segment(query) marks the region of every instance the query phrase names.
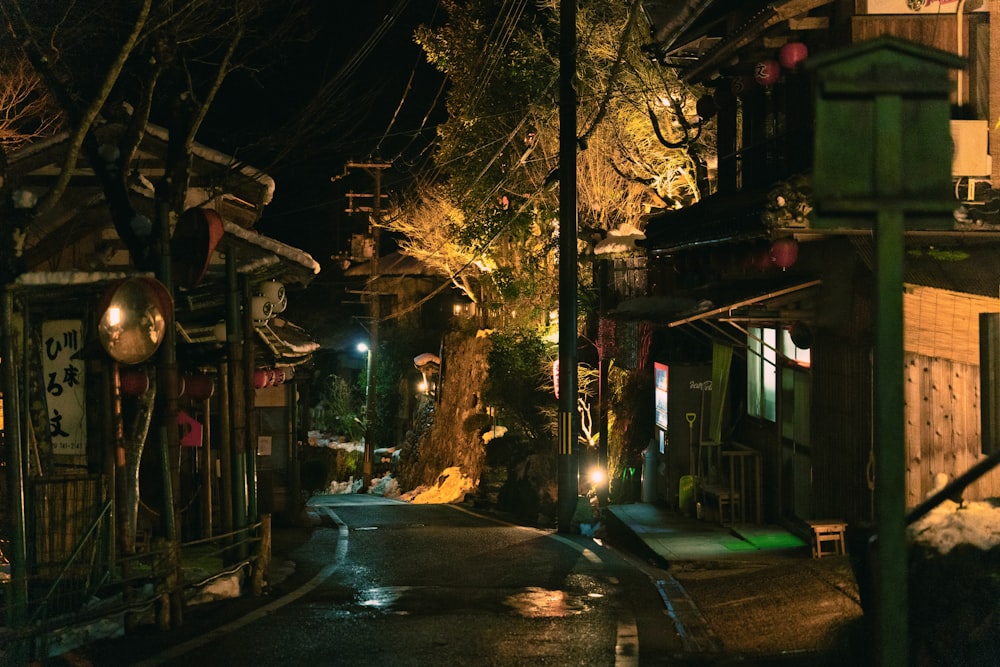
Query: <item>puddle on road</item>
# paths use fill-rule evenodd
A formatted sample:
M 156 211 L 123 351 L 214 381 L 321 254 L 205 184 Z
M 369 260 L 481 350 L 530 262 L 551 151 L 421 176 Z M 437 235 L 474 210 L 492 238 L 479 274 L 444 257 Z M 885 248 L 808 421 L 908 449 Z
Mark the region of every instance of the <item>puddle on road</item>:
M 410 590 L 410 587 L 385 587 L 381 588 L 375 588 L 366 590 L 359 601 L 360 605 L 365 608 L 385 610 L 400 615 L 406 615 L 410 613 L 409 611 L 397 609 L 398 603 L 405 593 Z
M 382 587 L 366 589 L 357 597 L 357 602 L 362 608 L 397 615 L 446 613 L 514 613 L 525 618 L 561 618 L 580 614 L 589 610 L 604 594 L 594 592 L 573 594 L 564 591 L 533 587 L 511 590 L 451 588 L 441 587 Z
M 585 596 L 571 595 L 565 591 L 539 588 L 530 588 L 505 598 L 504 604 L 511 608 L 520 615 L 527 618 L 557 618 L 580 614 L 588 609 L 586 599 L 593 599 L 600 596 L 596 594 L 589 594 Z

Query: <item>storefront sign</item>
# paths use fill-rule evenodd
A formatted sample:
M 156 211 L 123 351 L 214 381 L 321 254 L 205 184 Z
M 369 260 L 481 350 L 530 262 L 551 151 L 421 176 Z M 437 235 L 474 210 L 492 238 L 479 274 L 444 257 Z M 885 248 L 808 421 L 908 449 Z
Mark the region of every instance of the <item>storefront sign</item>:
M 71 357 L 82 347 L 82 322 L 78 320 L 55 320 L 42 322 L 42 365 L 49 419 L 49 431 L 54 455 L 84 455 L 86 450 L 84 362 Z

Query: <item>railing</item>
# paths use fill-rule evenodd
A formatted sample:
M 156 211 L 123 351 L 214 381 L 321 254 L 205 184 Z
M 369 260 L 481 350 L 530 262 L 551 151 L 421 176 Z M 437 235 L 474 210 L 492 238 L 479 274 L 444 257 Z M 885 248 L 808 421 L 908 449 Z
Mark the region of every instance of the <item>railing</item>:
M 744 445 L 737 443 L 732 443 L 727 447 L 720 452 L 723 461 L 723 468 L 728 461 L 728 479 L 730 494 L 738 492 L 740 500 L 738 507 L 740 522 L 746 523 L 748 506 L 752 502 L 754 523 L 758 524 L 762 523 L 762 506 L 761 497 L 762 475 L 762 457 L 758 452 Z
M 0 653 L 45 658 L 51 653 L 59 632 L 96 622 L 122 624 L 122 632 L 136 626 L 155 623 L 160 605 L 172 588 L 186 600 L 196 591 L 221 577 L 249 570 L 254 594 L 260 594 L 263 587 L 263 573 L 268 567 L 270 556 L 270 515 L 264 515 L 260 521 L 243 529 L 174 546 L 165 540 L 154 540 L 148 549 L 119 557 L 112 564 L 102 563 L 98 555 L 107 551 L 107 539 L 111 533 L 111 503 L 105 502 L 68 559 L 56 568 L 48 562 L 41 568 L 36 567 L 27 575 L 28 598 L 24 609 L 11 611 L 12 581 L 9 577 L 0 584 L 0 601 L 4 615 L 0 635 Z M 181 581 L 176 586 L 175 552 L 181 567 Z

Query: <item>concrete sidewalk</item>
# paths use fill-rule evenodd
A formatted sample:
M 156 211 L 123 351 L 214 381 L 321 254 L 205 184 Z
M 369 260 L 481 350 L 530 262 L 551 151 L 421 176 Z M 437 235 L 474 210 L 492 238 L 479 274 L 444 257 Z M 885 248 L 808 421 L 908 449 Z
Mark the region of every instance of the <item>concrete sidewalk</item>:
M 654 566 L 657 587 L 684 649 L 671 665 L 799 665 L 822 666 L 866 664 L 863 621 L 859 596 L 848 556 L 830 555 L 814 560 L 809 543 L 779 526 L 746 524 L 730 526 L 684 516 L 651 503 L 611 505 L 604 510 L 610 542 L 635 553 Z
M 763 556 L 777 557 L 810 556 L 810 546 L 796 535 L 778 526 L 749 524 L 723 525 L 717 522 L 691 518 L 650 503 L 609 505 L 606 509 L 609 524 L 625 527 L 652 553 L 667 561 L 709 560 Z

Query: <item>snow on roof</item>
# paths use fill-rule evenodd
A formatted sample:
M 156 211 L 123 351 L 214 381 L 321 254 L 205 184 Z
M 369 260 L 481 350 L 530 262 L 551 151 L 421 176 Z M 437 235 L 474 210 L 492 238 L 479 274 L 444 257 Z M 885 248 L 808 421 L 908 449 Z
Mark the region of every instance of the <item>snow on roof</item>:
M 150 274 L 130 274 L 122 272 L 95 272 L 73 271 L 56 271 L 52 272 L 28 272 L 17 275 L 16 284 L 27 286 L 50 286 L 83 285 L 123 279 L 140 275 L 152 275 Z
M 57 145 L 67 140 L 70 136 L 69 132 L 64 131 L 42 139 L 32 141 L 20 147 L 9 156 L 10 163 L 14 163 L 18 161 L 29 157 L 45 150 L 51 146 Z
M 254 245 L 267 250 L 288 260 L 296 262 L 307 268 L 311 269 L 314 274 L 318 274 L 321 268 L 319 263 L 309 254 L 299 249 L 287 245 L 253 230 L 244 228 L 236 224 L 223 220 L 223 224 L 225 233 L 234 236 Z M 263 258 L 244 266 L 244 270 L 248 271 L 258 267 L 269 266 L 277 261 L 273 258 Z
M 192 154 L 213 163 L 229 167 L 239 167 L 239 172 L 251 179 L 255 180 L 265 187 L 265 195 L 262 204 L 267 206 L 273 198 L 275 183 L 272 177 L 257 168 L 244 163 L 229 155 L 207 147 L 201 144 L 195 143 L 192 147 Z M 169 131 L 162 127 L 149 123 L 146 128 L 148 133 L 164 141 L 169 140 Z
M 624 253 L 630 253 L 636 251 L 636 241 L 645 239 L 645 233 L 631 225 L 624 223 L 619 228 L 608 231 L 607 236 L 595 245 L 594 250 L 594 255 Z

